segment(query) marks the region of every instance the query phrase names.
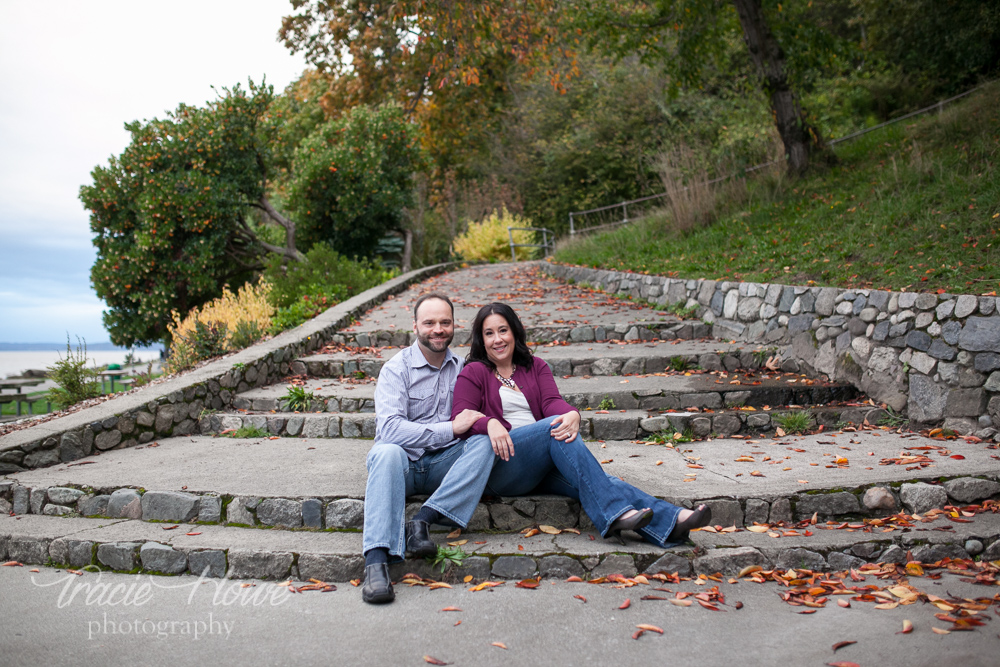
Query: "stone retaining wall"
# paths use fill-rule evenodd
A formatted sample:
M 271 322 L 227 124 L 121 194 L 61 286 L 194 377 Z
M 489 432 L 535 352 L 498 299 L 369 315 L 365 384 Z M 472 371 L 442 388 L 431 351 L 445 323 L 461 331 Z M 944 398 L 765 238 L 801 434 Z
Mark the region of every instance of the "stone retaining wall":
M 656 305 L 680 304 L 696 309 L 703 322 L 711 324 L 714 337 L 785 347 L 783 370 L 827 375 L 834 381 L 846 381 L 918 423 L 939 424 L 963 434 L 974 434 L 984 438 L 997 438 L 1000 416 L 1000 297 L 920 293 L 707 280 L 687 280 L 541 262 L 542 270 L 562 280 L 585 283 L 611 294 L 630 297 Z
M 130 447 L 160 438 L 197 433 L 199 420 L 205 411 L 230 408 L 237 393 L 276 382 L 291 373 L 290 364 L 300 356 L 317 350 L 333 340 L 339 330 L 350 325 L 354 318 L 414 283 L 459 265 L 453 262 L 416 270 L 368 290 L 332 308 L 301 326 L 233 355 L 208 364 L 162 384 L 156 384 L 66 416 L 0 437 L 0 475 L 72 461 L 100 451 Z
M 143 491 L 128 487 L 95 489 L 66 486 L 29 488 L 10 481 L 0 482 L 0 513 L 76 516 L 168 522 L 304 529 L 361 530 L 363 526 L 364 499 L 345 497 L 323 497 L 299 498 L 243 496 L 175 491 Z M 688 506 L 704 502 L 711 507 L 714 525 L 743 527 L 759 524 L 800 521 L 816 515 L 823 519 L 845 520 L 861 516 L 884 517 L 903 511 L 918 515 L 950 505 L 960 507 L 1000 497 L 1000 483 L 994 477 L 955 477 L 942 483 L 911 480 L 900 483 L 865 484 L 855 488 L 767 495 L 745 499 L 709 497 L 692 499 L 666 498 L 672 503 Z M 561 496 L 506 497 L 479 503 L 466 530 L 470 532 L 494 531 L 515 532 L 540 524 L 587 530 L 594 528 L 577 501 Z M 406 515 L 413 516 L 422 506 L 417 497 L 407 504 Z

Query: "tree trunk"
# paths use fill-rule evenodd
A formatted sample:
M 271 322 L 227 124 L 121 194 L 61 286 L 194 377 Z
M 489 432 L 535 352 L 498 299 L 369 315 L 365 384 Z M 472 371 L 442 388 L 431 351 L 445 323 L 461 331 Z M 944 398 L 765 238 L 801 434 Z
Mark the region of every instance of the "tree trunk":
M 264 211 L 273 222 L 285 229 L 286 233 L 286 246 L 282 249 L 262 241 L 259 241 L 264 248 L 271 252 L 283 255 L 286 259 L 290 259 L 294 261 L 305 261 L 305 257 L 296 249 L 295 240 L 295 223 L 282 216 L 270 203 L 266 197 L 261 197 L 258 203 L 259 208 Z
M 411 230 L 407 229 L 403 230 L 404 236 L 404 247 L 401 260 L 401 271 L 404 273 L 411 271 L 413 239 L 413 234 Z
M 789 84 L 784 53 L 771 32 L 762 11 L 761 0 L 733 0 L 739 16 L 746 44 L 764 84 L 764 89 L 768 93 L 777 128 L 784 144 L 789 170 L 798 173 L 805 171 L 809 161 L 809 134 L 804 122 L 797 98 Z

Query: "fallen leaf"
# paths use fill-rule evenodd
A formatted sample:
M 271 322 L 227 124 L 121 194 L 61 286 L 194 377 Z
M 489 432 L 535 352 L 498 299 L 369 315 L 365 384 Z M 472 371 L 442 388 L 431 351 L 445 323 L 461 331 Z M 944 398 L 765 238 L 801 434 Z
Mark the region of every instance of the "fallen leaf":
M 583 579 L 578 576 L 571 576 L 566 579 L 567 584 L 568 583 L 577 582 L 583 582 Z
M 203 534 L 200 532 L 187 532 L 189 533 L 185 533 L 185 535 L 190 536 L 195 536 Z
M 743 608 L 744 604 L 740 601 L 736 601 L 734 605 L 735 609 L 739 610 Z
M 932 626 L 931 631 L 937 634 L 943 635 L 950 634 L 950 632 L 951 631 Z
M 851 606 L 849 600 L 840 599 L 838 601 L 837 599 L 837 604 L 841 607 L 846 608 L 850 608 Z
M 450 663 L 444 662 L 438 659 L 431 656 L 426 655 L 422 657 L 427 664 L 442 666 L 452 664 Z
M 461 534 L 461 528 L 458 528 L 453 531 L 447 534 L 446 539 L 454 539 L 460 536 Z
M 623 610 L 629 608 L 631 603 L 630 599 L 626 599 L 618 608 L 618 609 Z
M 498 582 L 486 581 L 469 589 L 471 593 L 472 592 L 479 591 L 490 588 L 503 585 L 504 582 Z
M 641 630 L 655 632 L 662 635 L 664 632 L 662 629 L 654 625 L 646 624 L 640 624 L 635 627 Z
M 614 461 L 612 460 L 614 459 L 606 459 L 608 460 L 603 460 L 599 462 L 602 464 L 608 464 Z
M 639 598 L 644 601 L 649 600 L 668 600 L 668 598 L 662 596 L 654 595 L 646 595 Z
M 776 427 L 776 433 L 777 437 L 784 437 L 786 434 L 784 430 L 782 428 L 778 427 L 777 429 Z
M 543 533 L 553 535 L 557 535 L 561 533 L 561 530 L 552 526 L 546 525 L 540 525 L 539 530 Z
M 525 537 L 531 537 L 540 534 L 540 530 L 536 528 L 532 528 L 523 533 Z
M 461 624 L 462 624 L 462 620 L 457 620 L 453 625 L 453 627 L 455 627 Z
M 448 546 L 454 547 L 461 546 L 469 542 L 466 538 L 462 540 L 455 541 L 451 542 L 447 542 Z
M 175 529 L 179 527 L 179 523 L 178 525 L 166 526 L 162 527 L 162 530 L 171 530 Z
M 29 570 L 30 572 L 34 573 L 38 573 L 41 571 L 37 568 L 32 568 L 34 569 Z
M 675 598 L 670 600 L 671 604 L 676 606 L 689 607 L 692 605 L 692 600 L 680 599 Z
M 632 635 L 632 639 L 635 640 L 639 639 L 645 632 L 646 631 L 639 629 L 641 630 L 636 630 Z
M 444 582 L 434 582 L 427 588 L 430 590 L 434 590 L 444 588 L 450 589 L 453 587 L 449 584 Z
M 540 579 L 524 579 L 526 580 L 519 581 L 516 585 L 517 588 L 532 589 L 537 589 L 540 584 Z
M 466 575 L 463 580 L 464 583 L 468 583 L 472 581 L 474 577 L 472 576 L 474 575 Z
M 584 603 L 588 602 L 587 601 L 586 597 L 585 597 L 581 595 L 574 595 L 573 597 L 580 600 Z
M 825 664 L 829 667 L 860 667 L 858 663 L 843 661 L 839 661 Z
M 762 526 L 758 525 L 746 527 L 746 530 L 757 533 L 762 533 L 767 532 L 770 528 L 766 525 Z M 758 566 L 748 566 L 751 567 L 757 567 L 759 571 L 760 567 Z M 742 573 L 738 576 L 744 576 Z M 756 571 L 755 569 L 750 571 Z
M 490 645 L 506 650 L 509 648 L 506 645 L 500 642 L 494 642 Z
M 912 622 L 908 620 L 903 620 L 903 628 L 898 634 L 910 634 L 913 630 L 913 626 Z
M 843 641 L 836 643 L 832 646 L 832 650 L 835 652 L 839 649 L 851 645 L 858 643 L 853 640 L 846 640 L 848 641 Z
M 464 611 L 460 608 L 452 606 L 451 606 L 443 608 L 439 611 L 442 612 L 461 612 Z
M 7 561 L 2 564 L 2 566 L 19 567 L 23 567 L 23 564 L 17 561 Z

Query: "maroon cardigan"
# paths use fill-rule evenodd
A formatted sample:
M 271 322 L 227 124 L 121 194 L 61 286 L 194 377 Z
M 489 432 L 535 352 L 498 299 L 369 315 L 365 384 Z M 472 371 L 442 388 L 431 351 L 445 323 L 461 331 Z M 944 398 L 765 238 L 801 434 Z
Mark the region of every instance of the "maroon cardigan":
M 499 392 L 501 384 L 492 370 L 485 363 L 473 362 L 465 365 L 456 382 L 453 398 L 452 420 L 465 409 L 480 411 L 485 415 L 460 437 L 465 438 L 478 434 L 488 434 L 487 426 L 489 419 L 496 418 L 509 431 L 511 426 L 503 417 L 503 408 Z M 527 401 L 536 421 L 577 410 L 563 400 L 554 380 L 551 370 L 546 362 L 533 355 L 531 368 L 527 369 L 518 366 L 514 379 Z

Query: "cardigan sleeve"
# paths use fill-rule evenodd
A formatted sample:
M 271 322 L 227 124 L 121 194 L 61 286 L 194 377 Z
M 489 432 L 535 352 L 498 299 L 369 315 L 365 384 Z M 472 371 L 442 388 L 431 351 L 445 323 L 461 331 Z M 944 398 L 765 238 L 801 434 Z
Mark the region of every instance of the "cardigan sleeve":
M 538 357 L 534 357 L 534 364 L 533 368 L 541 402 L 541 412 L 543 417 L 550 417 L 564 414 L 577 410 L 563 399 L 557 387 L 551 370 L 547 363 Z
M 482 412 L 485 416 L 476 421 L 468 430 L 458 437 L 465 439 L 473 435 L 488 435 L 488 423 L 491 418 L 496 418 L 509 430 L 511 425 L 503 419 L 503 415 L 493 414 L 487 398 L 487 392 L 496 390 L 488 385 L 489 374 L 485 372 L 485 366 L 480 363 L 469 363 L 458 376 L 453 394 L 452 417 L 453 421 L 465 408 Z

